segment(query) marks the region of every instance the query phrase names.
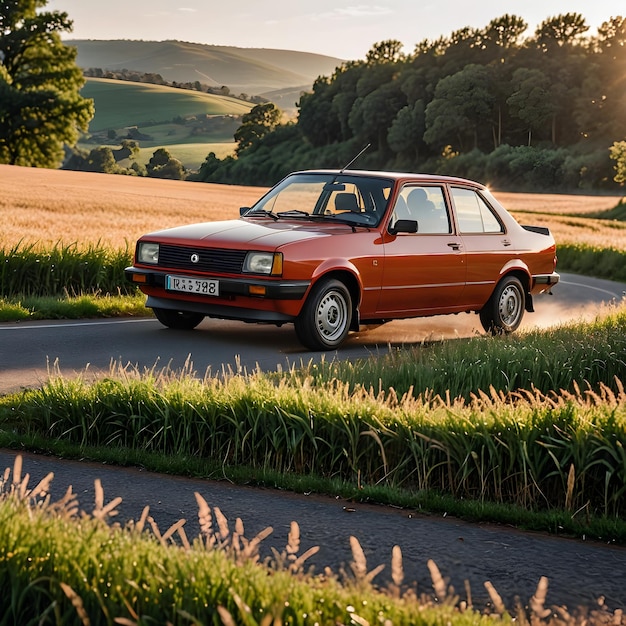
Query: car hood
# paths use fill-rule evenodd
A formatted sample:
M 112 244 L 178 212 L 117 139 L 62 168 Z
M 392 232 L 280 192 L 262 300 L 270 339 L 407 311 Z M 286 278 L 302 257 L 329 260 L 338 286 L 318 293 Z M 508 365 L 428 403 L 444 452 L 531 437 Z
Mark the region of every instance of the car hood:
M 345 234 L 352 231 L 350 226 L 342 224 L 301 222 L 282 220 L 276 222 L 272 221 L 251 221 L 244 219 L 235 220 L 201 223 L 179 227 L 153 232 L 141 238 L 145 240 L 156 240 L 180 245 L 193 244 L 197 245 L 200 240 L 208 246 L 217 247 L 248 248 L 252 245 L 258 248 L 274 249 L 284 245 L 300 241 L 329 236 L 336 234 Z

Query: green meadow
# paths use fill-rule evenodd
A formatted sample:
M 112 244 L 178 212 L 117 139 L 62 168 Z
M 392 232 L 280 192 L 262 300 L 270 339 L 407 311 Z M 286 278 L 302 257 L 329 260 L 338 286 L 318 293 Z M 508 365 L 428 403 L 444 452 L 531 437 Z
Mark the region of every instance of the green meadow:
M 137 139 L 141 150 L 136 160 L 141 163 L 147 163 L 157 148 L 164 147 L 189 169 L 198 169 L 208 154 L 213 151 L 220 159 L 233 153 L 235 145 L 233 136 L 240 123 L 238 119 L 252 108 L 252 104 L 236 98 L 165 86 L 108 79 L 88 78 L 81 95 L 94 100 L 96 111 L 89 128 L 89 135 L 79 142 L 79 148 L 90 150 L 98 145 L 106 145 L 117 148 L 123 138 Z
M 81 93 L 84 97 L 95 99 L 96 113 L 90 125 L 91 133 L 132 126 L 151 127 L 177 118 L 201 114 L 214 115 L 243 115 L 252 108 L 253 104 L 231 97 L 221 96 L 166 86 L 105 79 L 88 78 Z

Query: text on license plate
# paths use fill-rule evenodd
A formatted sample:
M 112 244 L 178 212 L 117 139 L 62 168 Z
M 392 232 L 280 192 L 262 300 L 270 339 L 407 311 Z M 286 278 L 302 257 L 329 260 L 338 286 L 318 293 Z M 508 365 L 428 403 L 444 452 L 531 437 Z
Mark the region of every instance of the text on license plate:
M 182 276 L 168 275 L 166 279 L 166 288 L 170 290 L 214 296 L 219 296 L 219 281 L 217 280 L 195 278 Z

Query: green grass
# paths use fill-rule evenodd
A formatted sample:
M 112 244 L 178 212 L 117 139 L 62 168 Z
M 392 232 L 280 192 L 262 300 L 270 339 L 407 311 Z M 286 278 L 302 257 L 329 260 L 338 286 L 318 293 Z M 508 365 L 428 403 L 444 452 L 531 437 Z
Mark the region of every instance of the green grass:
M 61 297 L 46 297 L 0 298 L 0 322 L 5 322 L 27 320 L 105 318 L 122 317 L 140 317 L 152 315 L 151 309 L 145 309 L 145 296 L 138 291 L 132 295 L 85 295 Z
M 585 244 L 564 244 L 559 246 L 557 250 L 558 262 L 558 269 L 562 271 L 585 275 L 615 281 L 626 282 L 626 250 L 620 250 L 613 248 L 602 248 Z
M 352 539 L 353 561 L 351 577 L 341 577 L 330 572 L 316 576 L 306 573 L 307 559 L 316 550 L 300 551 L 299 527 L 292 522 L 286 548 L 274 550 L 272 557 L 261 563 L 259 547 L 272 529 L 260 532 L 256 537 L 246 537 L 240 520 L 233 531 L 219 509 L 211 507 L 196 494 L 201 534 L 198 538 L 188 538 L 181 527 L 160 530 L 145 510 L 143 517 L 124 528 L 114 525 L 117 501 L 96 485 L 96 502 L 92 511 L 79 515 L 77 499 L 69 497 L 53 503 L 44 500 L 49 483 L 31 486 L 22 477 L 19 465 L 0 479 L 0 586 L 0 624 L 89 624 L 93 626 L 116 624 L 243 624 L 247 625 L 318 624 L 369 624 L 477 626 L 513 622 L 504 607 L 497 606 L 493 615 L 483 615 L 449 595 L 435 564 L 429 561 L 437 599 L 428 597 L 403 584 L 402 554 L 397 550 L 390 556 L 393 578 L 386 588 L 376 589 L 371 582 L 375 572 L 368 564 L 358 541 Z M 536 616 L 532 610 L 518 609 L 518 618 L 529 619 Z M 593 625 L 600 616 L 590 616 L 584 621 Z
M 339 481 L 375 500 L 412 499 L 413 506 L 420 507 L 426 494 L 453 498 L 470 518 L 494 505 L 512 508 L 507 520 L 513 524 L 522 510 L 548 515 L 569 532 L 606 537 L 607 527 L 613 528 L 611 538 L 625 543 L 626 459 L 622 442 L 626 440 L 626 398 L 619 378 L 626 379 L 626 313 L 623 309 L 595 322 L 513 340 L 487 338 L 450 342 L 424 350 L 407 350 L 392 356 L 393 364 L 371 360 L 330 364 L 316 372 L 296 370 L 282 376 L 261 373 L 200 380 L 186 372 L 176 375 L 122 371 L 92 383 L 55 378 L 41 388 L 0 399 L 1 445 L 26 446 L 26 441 L 48 439 L 50 445 L 74 446 L 75 453 L 87 458 L 91 449 L 160 455 L 164 459 L 199 459 L 212 465 L 216 476 L 240 468 L 251 482 L 263 476 L 290 476 L 297 481 L 314 475 L 319 481 Z M 454 362 L 460 364 L 459 372 L 471 372 L 479 362 L 470 384 L 452 380 L 442 397 L 434 394 L 436 378 Z M 537 371 L 563 371 L 563 383 L 542 389 L 528 363 L 537 363 Z M 508 378 L 494 376 L 508 355 L 519 356 L 522 352 L 531 356 L 507 361 Z M 368 380 L 376 367 L 379 373 L 392 372 L 370 388 Z M 400 391 L 412 377 L 415 385 L 402 396 Z
M 165 86 L 114 80 L 89 78 L 81 91 L 83 97 L 94 99 L 96 111 L 89 130 L 92 133 L 109 129 L 117 129 L 132 126 L 149 126 L 170 121 L 177 117 L 185 117 L 199 114 L 220 115 L 242 115 L 250 111 L 253 105 L 245 101 L 234 98 Z
M 103 79 L 88 78 L 81 94 L 94 99 L 96 112 L 90 126 L 91 139 L 85 138 L 78 143 L 80 148 L 89 151 L 97 144 L 110 146 L 114 149 L 119 147 L 120 138 L 126 137 L 129 127 L 136 127 L 147 139 L 139 139 L 140 153 L 136 161 L 146 164 L 157 148 L 164 147 L 188 169 L 197 170 L 211 151 L 221 158 L 232 155 L 236 146 L 233 136 L 238 126 L 238 117 L 250 111 L 253 105 L 240 99 L 158 85 Z M 105 131 L 115 130 L 116 138 L 111 140 Z
M 187 169 L 198 170 L 206 158 L 209 153 L 214 152 L 218 158 L 222 159 L 233 155 L 236 144 L 233 141 L 221 143 L 187 143 L 169 144 L 165 143 L 159 144 L 159 147 L 165 147 L 171 155 L 181 161 Z M 140 149 L 139 153 L 134 160 L 145 165 L 149 162 L 153 155 L 156 147 L 145 147 Z
M 583 217 L 599 219 L 612 220 L 623 222 L 626 221 L 626 203 L 623 199 L 614 207 L 608 210 L 586 213 L 582 215 Z M 572 214 L 578 217 L 582 216 L 579 214 Z
M 89 294 L 134 294 L 136 288 L 125 280 L 124 269 L 130 264 L 132 256 L 128 248 L 121 250 L 111 250 L 98 245 L 81 248 L 76 243 L 67 245 L 59 243 L 48 250 L 40 249 L 37 245 L 19 243 L 11 249 L 0 249 L 0 298 L 70 296 Z

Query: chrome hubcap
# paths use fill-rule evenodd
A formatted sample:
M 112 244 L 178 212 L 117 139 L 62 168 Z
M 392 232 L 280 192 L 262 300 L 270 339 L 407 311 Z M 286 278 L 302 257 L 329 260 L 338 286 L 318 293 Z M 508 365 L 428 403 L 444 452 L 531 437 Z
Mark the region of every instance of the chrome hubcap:
M 511 285 L 505 288 L 501 295 L 499 303 L 499 312 L 501 321 L 508 326 L 514 326 L 522 313 L 522 298 L 518 289 L 515 286 Z
M 347 304 L 341 293 L 331 290 L 320 300 L 316 312 L 316 326 L 319 332 L 326 340 L 331 341 L 335 340 L 340 337 L 343 333 L 347 324 L 348 314 Z

